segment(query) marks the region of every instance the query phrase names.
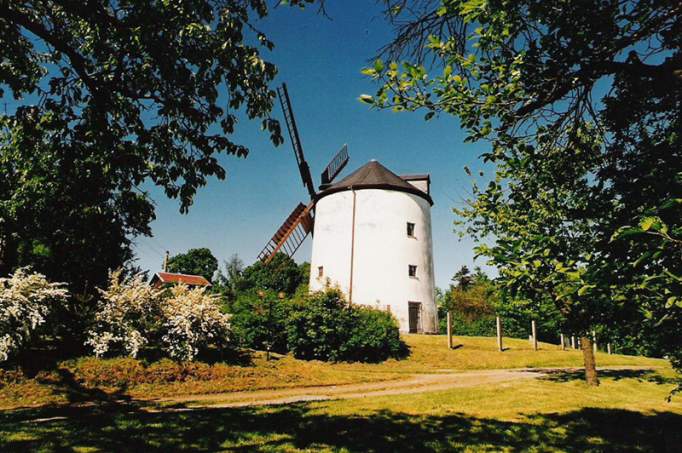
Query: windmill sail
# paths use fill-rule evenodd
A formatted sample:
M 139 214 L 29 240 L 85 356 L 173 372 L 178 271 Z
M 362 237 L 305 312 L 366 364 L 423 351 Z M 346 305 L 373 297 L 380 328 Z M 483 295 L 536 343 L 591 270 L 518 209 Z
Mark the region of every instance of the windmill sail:
M 347 145 L 344 145 L 341 149 L 334 157 L 330 162 L 321 175 L 321 184 L 323 185 L 330 184 L 343 169 L 347 164 L 349 159 Z
M 286 85 L 282 84 L 277 90 L 287 127 L 303 182 L 310 195 L 312 200 L 315 196 L 315 191 L 309 167 L 305 159 L 292 108 Z
M 307 207 L 301 203 L 297 206 L 259 254 L 257 258 L 266 264 L 270 262 L 278 252 L 284 253 L 291 258 L 313 228 L 313 219 L 311 214 L 314 203 L 311 202 Z

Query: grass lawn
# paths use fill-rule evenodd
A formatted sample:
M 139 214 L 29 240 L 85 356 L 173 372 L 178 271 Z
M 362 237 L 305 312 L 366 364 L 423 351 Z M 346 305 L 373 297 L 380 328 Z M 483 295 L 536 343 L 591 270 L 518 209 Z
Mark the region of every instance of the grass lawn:
M 610 370 L 600 372 L 602 385 L 596 389 L 584 385 L 581 372 L 556 371 L 541 379 L 478 385 L 435 392 L 265 407 L 219 409 L 209 408 L 171 410 L 154 408 L 137 399 L 159 396 L 365 382 L 408 377 L 415 374 L 461 370 L 533 367 L 580 367 L 582 360 L 580 351 L 561 351 L 557 345 L 542 344 L 536 353 L 525 340 L 505 340 L 506 352 L 497 352 L 494 338 L 456 337 L 459 348 L 447 350 L 444 336 L 405 336 L 412 353 L 407 359 L 376 364 L 331 364 L 299 361 L 287 356 L 267 363 L 259 353 L 242 365 L 195 364 L 184 367 L 168 363 L 145 366 L 131 359 L 98 360 L 84 359 L 59 364 L 54 370 L 29 378 L 6 379 L 0 389 L 0 451 L 162 451 L 185 450 L 214 451 L 449 451 L 454 450 L 487 451 L 679 451 L 682 444 L 682 396 L 669 403 L 664 400 L 673 386 L 674 372 L 664 360 L 615 355 L 597 354 L 598 365 L 647 366 L 650 370 Z
M 0 451 L 171 451 L 184 450 L 207 451 L 412 451 L 416 452 L 464 450 L 473 451 L 664 451 L 677 452 L 681 444 L 682 401 L 667 403 L 665 398 L 671 387 L 664 377 L 648 371 L 602 372 L 602 386 L 590 389 L 581 382 L 579 373 L 558 373 L 542 380 L 448 390 L 443 392 L 258 408 L 221 409 L 201 409 L 179 412 L 148 412 L 135 405 L 125 405 L 64 409 L 28 409 L 3 412 L 0 416 Z
M 566 367 L 583 367 L 582 351 L 570 350 L 562 351 L 558 345 L 539 342 L 539 350 L 534 352 L 528 340 L 512 339 L 504 339 L 505 352 L 501 353 L 497 350 L 496 339 L 489 337 L 454 337 L 455 350 L 447 350 L 446 336 L 420 335 L 404 335 L 403 337 L 412 352 L 406 360 L 390 360 L 380 364 L 341 364 L 335 365 L 338 369 L 371 372 L 417 373 L 432 372 L 442 370 L 465 370 L 517 368 Z M 626 366 L 669 366 L 665 360 L 621 355 L 609 355 L 599 351 L 596 356 L 597 366 L 617 365 Z

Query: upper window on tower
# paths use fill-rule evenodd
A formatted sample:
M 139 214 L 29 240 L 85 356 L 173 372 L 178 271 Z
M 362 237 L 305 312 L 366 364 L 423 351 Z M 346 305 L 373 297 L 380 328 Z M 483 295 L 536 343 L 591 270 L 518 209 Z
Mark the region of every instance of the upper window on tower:
M 407 236 L 410 237 L 414 237 L 415 224 L 410 222 L 407 222 Z
M 416 277 L 417 270 L 417 266 L 415 265 L 409 265 L 408 268 L 408 273 L 409 277 Z
M 318 278 L 321 277 L 323 277 L 324 273 L 324 270 L 323 266 L 318 266 Z

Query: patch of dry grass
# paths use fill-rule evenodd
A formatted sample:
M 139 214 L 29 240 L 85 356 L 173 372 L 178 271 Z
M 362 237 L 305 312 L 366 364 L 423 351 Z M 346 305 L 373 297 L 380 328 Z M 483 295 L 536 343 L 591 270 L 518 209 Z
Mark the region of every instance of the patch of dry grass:
M 411 350 L 410 356 L 402 360 L 391 360 L 378 364 L 344 363 L 329 363 L 297 360 L 290 356 L 276 356 L 274 361 L 266 361 L 263 353 L 254 353 L 247 364 L 239 365 L 219 363 L 212 365 L 197 363 L 182 365 L 169 361 L 162 361 L 146 366 L 134 359 L 113 359 L 105 360 L 86 358 L 60 363 L 56 370 L 40 373 L 30 380 L 18 374 L 5 372 L 6 379 L 0 383 L 0 409 L 62 404 L 114 398 L 145 398 L 252 390 L 262 390 L 295 387 L 335 385 L 393 380 L 412 374 L 456 370 L 553 367 L 582 367 L 581 351 L 561 351 L 557 345 L 541 343 L 539 351 L 533 351 L 526 340 L 505 339 L 505 352 L 497 352 L 495 338 L 479 337 L 455 337 L 458 348 L 448 351 L 445 336 L 405 335 L 404 339 Z M 649 366 L 669 370 L 669 366 L 665 360 L 597 353 L 597 366 L 616 365 Z

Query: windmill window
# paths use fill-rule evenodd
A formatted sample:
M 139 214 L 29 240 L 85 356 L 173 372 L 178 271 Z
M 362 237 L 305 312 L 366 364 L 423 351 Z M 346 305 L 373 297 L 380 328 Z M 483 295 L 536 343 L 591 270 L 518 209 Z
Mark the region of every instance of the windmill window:
M 407 236 L 410 237 L 414 237 L 415 224 L 410 222 L 407 222 Z
M 409 265 L 408 268 L 408 273 L 409 277 L 416 277 L 417 267 L 416 265 Z
M 323 277 L 324 273 L 324 269 L 323 266 L 318 266 L 318 277 Z

